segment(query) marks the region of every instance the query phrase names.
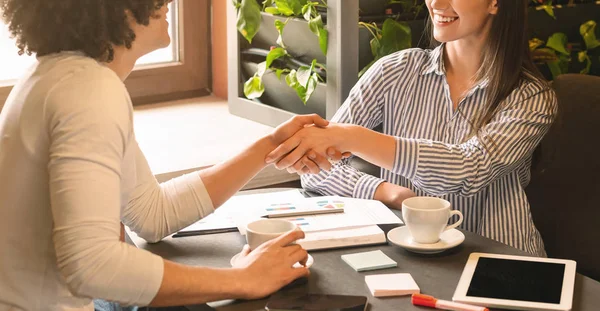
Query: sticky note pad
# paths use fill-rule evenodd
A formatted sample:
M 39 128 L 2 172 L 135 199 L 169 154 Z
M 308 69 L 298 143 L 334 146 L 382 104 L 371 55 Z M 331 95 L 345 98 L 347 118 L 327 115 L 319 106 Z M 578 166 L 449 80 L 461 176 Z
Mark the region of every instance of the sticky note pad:
M 375 251 L 359 253 L 342 255 L 341 258 L 357 272 L 373 270 L 382 269 L 398 266 L 396 262 L 387 256 L 381 251 Z
M 401 273 L 397 274 L 370 275 L 365 276 L 365 281 L 369 289 L 374 297 L 400 296 L 413 294 L 416 293 L 420 293 L 420 289 L 410 274 L 406 273 Z

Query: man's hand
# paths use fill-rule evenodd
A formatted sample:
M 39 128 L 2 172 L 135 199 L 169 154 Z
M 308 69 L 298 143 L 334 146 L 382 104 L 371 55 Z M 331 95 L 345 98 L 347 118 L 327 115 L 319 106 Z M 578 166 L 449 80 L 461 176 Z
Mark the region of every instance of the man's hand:
M 275 145 L 279 145 L 286 141 L 300 130 L 308 126 L 314 125 L 318 127 L 325 127 L 329 125 L 329 121 L 322 118 L 316 114 L 311 114 L 309 115 L 298 115 L 293 117 L 289 120 L 278 126 L 270 136 L 271 140 Z
M 350 126 L 345 124 L 331 124 L 325 128 L 322 128 L 314 126 L 306 127 L 295 134 L 290 138 L 280 145 L 266 157 L 267 163 L 277 162 L 275 166 L 279 169 L 286 169 L 294 165 L 299 161 L 311 150 L 317 154 L 327 158 L 326 150 L 330 148 L 333 148 L 342 152 L 348 151 L 345 144 L 351 134 L 349 130 Z
M 407 188 L 394 184 L 388 182 L 384 182 L 380 184 L 376 190 L 374 197 L 375 200 L 379 200 L 390 208 L 401 210 L 402 208 L 402 202 L 406 199 L 416 196 L 416 194 L 411 190 Z
M 271 294 L 298 278 L 309 276 L 309 271 L 307 267 L 295 268 L 292 266 L 298 262 L 305 264 L 309 254 L 300 245 L 294 244 L 290 244 L 305 237 L 304 232 L 300 230 L 295 230 L 276 238 L 261 245 L 252 251 L 246 246 L 240 257 L 235 263 L 234 268 L 242 269 L 240 280 L 245 291 L 243 299 L 259 299 Z
M 316 174 L 320 173 L 321 169 L 328 171 L 330 171 L 333 164 L 343 159 L 351 157 L 353 155 L 349 152 L 345 152 L 343 153 L 338 150 L 334 148 L 327 148 L 327 158 L 319 154 L 313 150 L 309 150 L 302 158 L 293 165 L 287 168 L 288 173 L 297 173 L 298 175 L 311 174 Z

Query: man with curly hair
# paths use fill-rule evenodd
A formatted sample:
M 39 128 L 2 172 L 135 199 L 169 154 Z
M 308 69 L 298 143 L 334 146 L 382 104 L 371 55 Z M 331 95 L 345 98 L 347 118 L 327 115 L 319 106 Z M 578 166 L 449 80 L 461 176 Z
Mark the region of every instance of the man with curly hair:
M 94 310 L 93 298 L 135 306 L 165 306 L 195 304 L 230 298 L 257 299 L 270 294 L 295 279 L 309 275 L 307 267 L 293 268 L 294 263 L 306 261 L 307 251 L 291 242 L 304 237 L 302 231 L 294 231 L 251 251 L 245 251 L 233 269 L 219 269 L 187 266 L 171 262 L 122 242 L 123 222 L 148 241 L 155 242 L 207 215 L 224 202 L 265 166 L 264 157 L 278 145 L 306 125 L 327 126 L 327 121 L 317 116 L 297 116 L 250 146 L 232 159 L 205 170 L 185 175 L 162 184 L 157 182 L 135 140 L 131 100 L 122 81 L 128 76 L 138 58 L 152 51 L 169 45 L 166 0 L 0 0 L 0 8 L 21 53 L 36 54 L 38 61 L 14 87 L 0 116 L 0 213 L 0 310 Z M 329 169 L 329 161 L 319 157 L 321 167 Z

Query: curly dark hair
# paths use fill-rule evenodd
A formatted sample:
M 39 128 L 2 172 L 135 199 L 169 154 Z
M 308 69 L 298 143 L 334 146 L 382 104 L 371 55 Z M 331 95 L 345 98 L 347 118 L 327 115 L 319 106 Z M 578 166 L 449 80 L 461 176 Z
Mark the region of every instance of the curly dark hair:
M 162 6 L 173 0 L 0 0 L 0 8 L 3 12 L 3 17 L 11 33 L 16 39 L 19 55 L 35 53 L 39 56 L 66 51 L 80 51 L 92 58 L 102 61 L 112 62 L 114 55 L 113 46 L 123 46 L 130 48 L 136 37 L 128 22 L 127 11 L 134 17 L 137 23 L 148 26 L 150 20 Z

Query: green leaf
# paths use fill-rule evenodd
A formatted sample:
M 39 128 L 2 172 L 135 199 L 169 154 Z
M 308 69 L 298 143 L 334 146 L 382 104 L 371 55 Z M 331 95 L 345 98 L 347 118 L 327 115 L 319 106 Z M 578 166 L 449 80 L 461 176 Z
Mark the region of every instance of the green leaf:
M 274 48 L 276 49 L 272 49 L 268 54 L 266 58 L 266 67 L 269 68 L 270 68 L 273 62 L 274 61 L 286 55 L 287 53 L 287 51 L 285 49 L 281 48 Z
M 553 49 L 562 54 L 566 55 L 570 55 L 570 53 L 567 49 L 566 47 L 568 40 L 567 41 L 567 36 L 563 33 L 555 33 L 549 37 L 546 46 Z
M 286 77 L 286 81 L 287 85 L 295 89 L 298 85 L 299 84 L 296 75 L 297 77 L 297 71 L 295 70 L 291 70 L 289 74 Z
M 310 21 L 311 20 L 314 7 L 312 4 L 313 3 L 308 3 L 302 8 L 302 12 L 303 16 L 306 21 Z
M 279 9 L 275 7 L 267 7 L 266 9 L 265 7 L 265 12 L 266 12 L 273 15 L 279 15 L 283 14 L 279 11 Z
M 239 0 L 232 0 L 232 3 L 236 10 L 238 10 L 241 6 L 241 4 Z
M 288 4 L 293 11 L 296 16 L 302 15 L 302 10 L 305 4 L 306 6 L 307 2 L 306 0 L 287 0 Z
M 587 55 L 587 51 L 582 51 L 578 53 L 578 58 L 579 62 L 586 62 L 586 67 L 579 72 L 582 74 L 588 74 L 591 68 L 592 62 L 588 54 Z
M 303 5 L 306 4 L 306 0 L 275 0 L 275 3 L 281 14 L 288 16 L 296 15 L 300 15 L 302 12 Z
M 273 3 L 273 0 L 265 0 L 263 3 L 263 11 L 265 11 L 268 7 L 272 7 Z
M 582 36 L 585 42 L 586 46 L 588 50 L 594 49 L 599 46 L 600 46 L 600 42 L 596 37 L 595 31 L 596 27 L 596 22 L 592 20 L 590 20 L 580 26 L 580 33 Z
M 403 23 L 398 22 L 389 18 L 384 21 L 381 32 L 381 39 L 379 40 L 380 46 L 377 55 L 380 58 L 398 51 L 412 47 L 411 46 L 411 31 L 409 26 Z
M 282 47 L 285 48 L 285 45 L 283 41 L 283 32 L 285 27 L 289 21 L 289 19 L 284 22 L 283 22 L 279 20 L 275 20 L 275 26 L 279 34 L 278 38 L 276 41 L 277 44 Z
M 256 0 L 242 0 L 240 8 L 238 12 L 237 23 L 237 28 L 244 38 L 250 43 L 258 31 L 260 27 L 262 17 L 261 14 L 261 9 Z
M 315 35 L 319 36 L 319 33 L 320 29 L 323 29 L 323 23 L 321 15 L 318 15 L 317 17 L 310 19 L 309 23 L 309 28 Z
M 308 84 L 305 91 L 298 93 L 298 94 L 305 105 L 308 101 L 316 89 L 318 84 L 318 75 L 315 73 L 313 73 L 310 78 L 308 82 Z
M 326 54 L 327 56 L 328 46 L 328 30 L 323 28 L 322 27 L 319 31 L 319 43 L 321 50 L 325 56 Z
M 281 75 L 286 72 L 288 72 L 288 70 L 286 69 L 276 69 L 276 71 L 275 72 L 278 79 L 281 79 Z
M 311 68 L 306 66 L 301 66 L 297 71 L 297 80 L 300 86 L 305 87 L 307 86 L 308 82 L 309 79 L 312 73 Z
M 372 40 L 371 38 L 370 44 L 372 55 L 375 57 L 377 57 L 378 53 L 379 53 L 380 45 L 379 39 L 375 38 L 373 38 Z
M 546 4 L 541 6 L 548 15 L 554 19 L 556 19 L 553 9 L 552 5 L 550 4 Z M 551 1 L 550 2 L 551 4 Z
M 254 99 L 258 98 L 262 96 L 265 90 L 265 87 L 262 81 L 262 78 L 255 75 L 247 81 L 244 85 L 244 92 L 245 96 L 249 99 Z
M 268 67 L 266 64 L 266 62 L 262 62 L 257 65 L 257 71 L 256 75 L 260 77 L 262 77 L 266 71 Z
M 319 77 L 318 74 L 310 72 L 314 68 L 316 64 L 316 60 L 313 60 L 310 68 L 306 66 L 300 67 L 299 71 L 293 70 L 286 76 L 286 82 L 289 86 L 295 90 L 298 96 L 303 102 L 305 104 L 309 100 L 311 96 L 314 92 L 318 84 Z
M 559 61 L 555 61 L 551 62 L 548 62 L 548 66 L 550 70 L 554 81 L 560 74 L 561 76 L 562 72 L 560 68 Z
M 538 38 L 531 38 L 533 39 L 529 40 L 529 47 L 530 51 L 532 51 L 538 48 L 544 44 L 544 42 Z

